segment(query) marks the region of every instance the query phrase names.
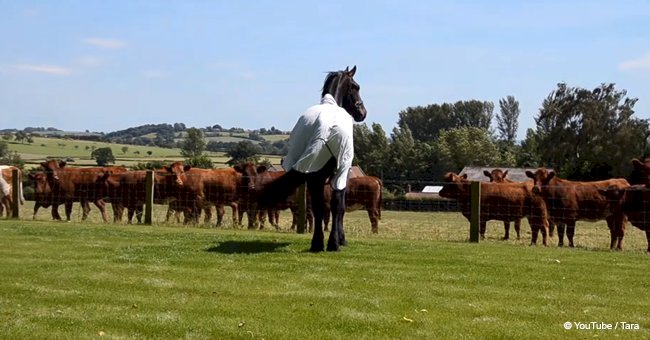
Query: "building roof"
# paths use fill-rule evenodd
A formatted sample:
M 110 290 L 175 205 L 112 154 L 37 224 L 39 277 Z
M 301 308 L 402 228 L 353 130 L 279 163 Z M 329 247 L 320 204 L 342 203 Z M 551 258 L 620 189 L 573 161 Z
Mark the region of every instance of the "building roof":
M 483 167 L 465 166 L 459 174 L 460 175 L 467 174 L 467 180 L 474 181 L 489 182 L 490 180 L 484 173 L 484 169 L 490 172 L 495 169 L 500 169 L 505 172 L 507 169 L 508 173 L 506 178 L 513 181 L 518 182 L 524 182 L 530 180 L 525 173 L 528 169 L 529 171 L 534 172 L 539 168 L 519 168 L 497 167 Z M 551 167 L 546 169 L 550 171 L 554 171 Z

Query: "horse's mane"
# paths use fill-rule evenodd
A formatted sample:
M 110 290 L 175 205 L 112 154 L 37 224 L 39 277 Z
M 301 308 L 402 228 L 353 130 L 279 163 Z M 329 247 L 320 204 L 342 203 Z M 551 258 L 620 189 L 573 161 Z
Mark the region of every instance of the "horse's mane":
M 336 93 L 335 93 L 338 88 L 340 79 L 339 80 L 340 75 L 341 77 L 342 71 L 331 71 L 333 72 L 328 72 L 322 90 L 321 97 L 322 97 L 329 93 L 330 94 L 335 97 L 336 97 Z

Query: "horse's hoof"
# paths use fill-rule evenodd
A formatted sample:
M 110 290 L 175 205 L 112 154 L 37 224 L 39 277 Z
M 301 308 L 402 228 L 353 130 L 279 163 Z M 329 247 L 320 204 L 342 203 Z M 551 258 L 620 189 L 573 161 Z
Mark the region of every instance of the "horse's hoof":
M 328 252 L 332 252 L 332 251 L 336 252 L 340 251 L 340 247 L 330 246 L 328 246 L 327 249 Z
M 309 250 L 309 252 L 316 253 L 325 251 L 324 250 L 323 248 L 311 247 Z
M 505 236 L 501 238 L 503 239 L 501 240 L 507 241 L 505 240 L 509 240 L 509 237 Z

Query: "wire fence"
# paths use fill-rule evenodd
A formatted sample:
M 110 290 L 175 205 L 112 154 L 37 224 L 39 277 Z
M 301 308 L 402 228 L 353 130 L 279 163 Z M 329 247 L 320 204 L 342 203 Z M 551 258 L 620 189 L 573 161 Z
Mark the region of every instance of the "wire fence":
M 15 169 L 8 181 L 5 170 L 2 177 L 14 188 L 22 183 L 24 190 L 12 190 L 9 201 L 3 196 L 3 206 L 6 216 L 25 219 L 94 221 L 110 223 L 179 224 L 190 226 L 243 226 L 251 228 L 272 227 L 285 230 L 307 228 L 311 224 L 308 193 L 302 200 L 297 192 L 272 209 L 256 210 L 254 193 L 265 184 L 256 175 L 242 174 L 229 169 L 189 171 L 180 175 L 165 171 L 116 171 L 104 168 L 77 170 L 72 168 L 57 174 L 45 171 L 31 173 L 24 177 Z M 562 195 L 549 197 L 548 187 L 535 192 L 532 183 L 426 182 L 424 186 L 437 189 L 432 192 L 408 192 L 398 195 L 392 194 L 380 180 L 370 175 L 350 179 L 346 196 L 348 211 L 357 210 L 366 211 L 368 224 L 373 232 L 381 233 L 382 227 L 399 223 L 390 219 L 401 219 L 400 214 L 389 214 L 390 218 L 382 216 L 382 212 L 433 214 L 440 213 L 462 215 L 466 220 L 464 228 L 468 240 L 477 241 L 486 237 L 487 221 L 503 226 L 502 239 L 521 239 L 521 234 L 530 235 L 530 243 L 550 244 L 550 237 L 558 237 L 558 244 L 573 246 L 576 221 L 606 220 L 611 248 L 621 248 L 626 225 L 632 224 L 645 234 L 650 249 L 650 218 L 650 191 L 643 186 L 634 186 L 618 190 L 591 187 L 575 188 L 571 193 Z M 408 187 L 408 183 L 390 182 L 389 187 Z M 28 201 L 25 205 L 21 205 L 22 196 Z M 279 219 L 280 210 L 287 217 Z

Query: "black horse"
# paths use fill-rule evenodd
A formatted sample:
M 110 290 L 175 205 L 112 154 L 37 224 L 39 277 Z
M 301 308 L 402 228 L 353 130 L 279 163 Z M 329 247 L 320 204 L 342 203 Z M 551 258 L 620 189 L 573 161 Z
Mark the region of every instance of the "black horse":
M 352 164 L 353 152 L 352 134 L 354 121 L 360 122 L 365 119 L 367 113 L 359 94 L 360 86 L 353 78 L 356 71 L 356 65 L 351 69 L 328 73 L 321 93 L 321 104 L 310 107 L 299 119 L 292 131 L 289 141 L 289 152 L 283 160 L 283 166 L 288 172 L 262 189 L 257 201 L 258 207 L 268 207 L 287 198 L 297 187 L 306 182 L 311 198 L 314 221 L 314 231 L 310 251 L 315 252 L 325 251 L 323 225 L 324 203 L 324 187 L 328 180 L 333 190 L 331 202 L 332 220 L 333 221 L 327 246 L 327 251 L 338 251 L 341 245 L 346 244 L 343 226 L 343 216 L 345 212 L 345 190 L 347 183 L 347 177 Z

